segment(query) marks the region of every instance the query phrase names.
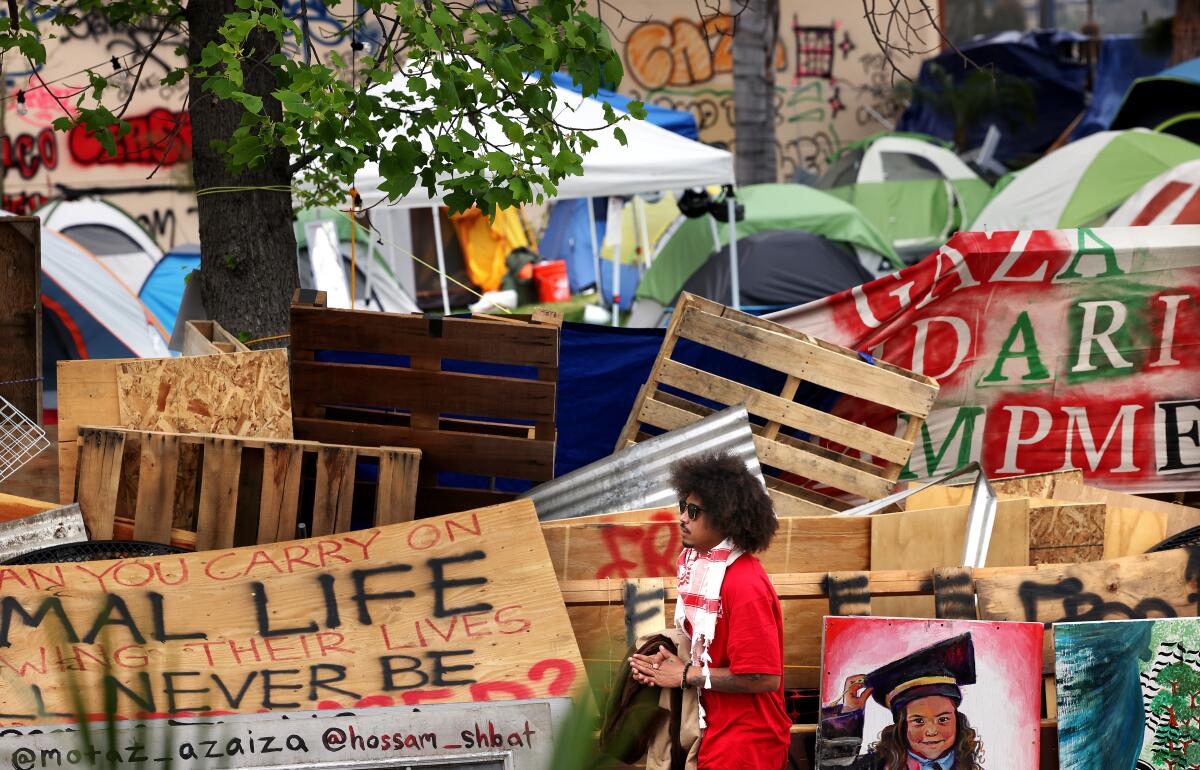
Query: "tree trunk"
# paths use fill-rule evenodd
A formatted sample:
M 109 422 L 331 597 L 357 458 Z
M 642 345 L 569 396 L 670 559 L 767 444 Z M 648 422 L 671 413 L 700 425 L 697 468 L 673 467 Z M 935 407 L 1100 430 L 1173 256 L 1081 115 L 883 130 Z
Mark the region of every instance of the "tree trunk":
M 733 40 L 736 176 L 739 185 L 776 182 L 778 178 L 777 160 L 774 61 L 779 15 L 779 0 L 749 0 L 736 20 Z
M 1200 0 L 1176 0 L 1176 10 L 1172 24 L 1172 51 L 1170 64 L 1174 65 L 1200 56 Z
M 293 290 L 299 286 L 291 193 L 259 190 L 199 194 L 198 212 L 201 259 L 202 296 L 208 315 L 234 334 L 245 333 L 254 338 L 286 333 L 289 324 L 288 312 Z M 201 90 L 199 82 L 193 79 L 188 87 L 193 145 L 193 174 L 197 191 L 224 186 L 253 187 L 292 184 L 288 152 L 280 148 L 268 156 L 263 167 L 236 174 L 228 169 L 224 155 L 210 146 L 215 139 L 229 142 L 243 112 L 241 105 Z M 188 58 L 190 63 L 198 62 L 207 43 L 215 39 L 226 14 L 235 10 L 235 0 L 191 0 L 186 11 L 189 30 Z M 269 94 L 274 88 L 274 68 L 264 62 L 279 50 L 275 41 L 266 35 L 253 38 L 255 63 L 245 63 L 245 92 L 262 97 L 266 114 L 278 120 L 281 116 L 281 104 Z

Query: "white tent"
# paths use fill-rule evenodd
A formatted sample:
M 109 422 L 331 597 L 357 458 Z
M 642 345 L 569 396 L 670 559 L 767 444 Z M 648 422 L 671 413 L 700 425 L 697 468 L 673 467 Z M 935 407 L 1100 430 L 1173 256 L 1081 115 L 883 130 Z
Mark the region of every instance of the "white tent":
M 69 201 L 59 200 L 50 202 L 36 211 L 33 215 L 41 217 L 43 226 L 59 232 L 77 242 L 99 259 L 132 291 L 137 292 L 149 273 L 162 257 L 163 252 L 155 241 L 130 214 L 105 200 L 96 198 L 83 198 Z
M 590 131 L 589 135 L 599 145 L 582 157 L 583 174 L 561 180 L 554 197 L 560 199 L 612 196 L 717 185 L 735 184 L 733 158 L 730 152 L 687 139 L 645 121 L 625 120 L 618 124 L 628 140 L 624 146 L 616 137 L 614 127 Z M 555 119 L 568 129 L 590 129 L 605 125 L 603 103 L 555 86 Z M 410 208 L 434 208 L 435 235 L 440 237 L 436 207 L 442 205 L 441 193 L 431 196 L 419 185 L 401 199 L 390 201 L 372 211 L 372 219 L 386 219 Z M 376 163 L 364 167 L 355 177 L 355 188 L 366 206 L 382 201 L 387 196 L 378 188 L 382 180 Z M 485 115 L 482 130 L 495 145 L 502 147 L 511 144 L 496 121 Z M 437 241 L 444 310 L 449 313 L 441 237 Z M 406 88 L 406 77 L 396 77 L 390 83 L 379 87 L 383 93 Z M 614 287 L 619 286 L 619 260 L 613 260 Z M 593 243 L 593 252 L 599 276 L 599 249 Z M 738 297 L 735 278 L 734 306 Z M 392 137 L 384 137 L 385 146 Z M 736 252 L 730 259 L 736 264 Z

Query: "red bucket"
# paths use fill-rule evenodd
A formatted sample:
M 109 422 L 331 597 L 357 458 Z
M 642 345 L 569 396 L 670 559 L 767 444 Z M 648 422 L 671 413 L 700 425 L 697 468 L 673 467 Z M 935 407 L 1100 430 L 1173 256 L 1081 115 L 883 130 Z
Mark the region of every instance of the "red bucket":
M 534 279 L 537 289 L 539 302 L 544 303 L 566 302 L 571 298 L 566 264 L 564 260 L 537 263 L 534 267 Z

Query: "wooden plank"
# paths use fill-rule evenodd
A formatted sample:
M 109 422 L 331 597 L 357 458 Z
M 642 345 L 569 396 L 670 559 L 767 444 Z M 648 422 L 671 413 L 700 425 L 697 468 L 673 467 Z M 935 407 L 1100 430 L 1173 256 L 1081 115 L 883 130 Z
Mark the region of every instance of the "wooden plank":
M 507 377 L 484 376 L 440 371 L 420 371 L 395 367 L 295 361 L 292 368 L 294 378 L 293 391 L 297 400 L 315 404 L 348 404 L 360 406 L 405 408 L 414 413 L 427 412 L 511 419 L 554 420 L 556 383 Z
M 919 510 L 872 516 L 871 545 L 871 569 L 876 570 L 947 567 L 961 566 L 969 510 L 965 507 Z M 1028 499 L 999 501 L 987 556 L 987 566 L 1020 566 L 1029 564 L 1029 524 Z M 931 597 L 877 599 L 874 614 L 895 617 L 936 618 L 935 603 Z
M 204 440 L 203 462 L 197 518 L 196 551 L 215 550 L 232 547 L 235 533 L 242 446 L 235 438 L 209 437 Z
M 78 451 L 77 440 L 79 425 L 116 426 L 121 423 L 116 378 L 116 368 L 119 364 L 138 359 L 90 359 L 58 362 L 56 371 L 57 383 L 59 445 L 59 501 L 64 504 L 74 501 Z
M 954 567 L 932 569 L 934 593 L 935 617 L 941 619 L 977 619 L 977 614 L 973 578 L 970 569 Z
M 100 540 L 111 539 L 117 503 L 125 441 L 125 436 L 121 433 L 86 427 L 80 430 L 80 449 L 81 455 L 78 485 L 78 501 L 91 539 Z
M 981 618 L 992 620 L 1026 620 L 1046 623 L 1153 617 L 1191 617 L 1197 614 L 1197 578 L 1200 574 L 1200 548 L 1193 547 L 1091 563 L 1038 565 L 1025 570 L 994 573 L 976 572 L 976 584 Z
M 1103 537 L 1103 559 L 1111 559 L 1144 553 L 1167 537 L 1170 514 L 1158 511 L 1146 511 L 1110 506 L 1101 505 L 1105 510 Z
M 181 433 L 212 433 L 225 435 L 288 438 L 292 436 L 287 354 L 283 348 L 242 353 L 162 359 L 147 359 L 119 364 L 116 368 L 120 424 L 131 428 Z
M 267 445 L 263 450 L 263 482 L 260 497 L 257 542 L 261 544 L 291 540 L 296 538 L 303 451 L 303 444 L 276 442 Z
M 793 339 L 782 333 L 732 321 L 691 307 L 684 309 L 684 320 L 679 329 L 679 336 L 849 395 L 887 406 L 907 414 L 927 417 L 938 389 L 919 381 L 825 349 L 811 343 Z
M 682 547 L 678 527 L 678 515 L 668 515 L 654 522 L 588 523 L 564 526 L 562 522 L 546 522 L 543 531 L 558 577 L 563 580 L 656 577 L 669 577 L 676 574 L 676 560 Z M 837 518 L 821 517 L 795 517 L 780 519 L 780 527 L 768 548 L 756 555 L 769 574 L 817 571 L 861 571 L 869 568 L 870 548 L 870 517 Z
M 498 477 L 542 481 L 552 479 L 555 442 L 470 432 L 414 429 L 407 426 L 379 425 L 307 418 L 295 418 L 295 429 L 298 437 L 329 443 L 338 443 L 363 446 L 401 446 L 422 450 L 421 467 L 450 472 L 478 473 L 482 467 Z
M 0 521 L 11 521 L 27 517 L 36 513 L 59 507 L 57 503 L 27 498 L 10 494 L 0 493 Z
M 760 462 L 810 480 L 871 499 L 878 499 L 890 493 L 893 482 L 868 472 L 826 458 L 813 452 L 786 445 L 779 441 L 772 441 L 756 436 L 754 440 Z
M 503 504 L 514 500 L 516 494 L 482 489 L 464 489 L 435 486 L 418 487 L 417 509 L 422 517 L 432 515 L 440 515 L 480 507 L 485 507 Z
M 312 516 L 312 536 L 320 536 L 349 531 L 357 452 L 352 448 L 321 447 L 317 452 L 316 482 Z
M 73 696 L 79 692 L 89 713 L 102 713 L 106 676 L 116 679 L 114 716 L 133 719 L 152 699 L 156 713 L 195 712 L 203 702 L 224 713 L 362 708 L 361 699 L 382 694 L 399 702 L 421 675 L 429 678 L 420 703 L 572 696 L 583 686 L 583 665 L 530 502 L 520 502 L 491 510 L 467 511 L 448 517 L 275 545 L 117 562 L 16 566 L 4 595 L 33 613 L 48 600 L 60 600 L 65 621 L 82 636 L 107 624 L 114 645 L 135 628 L 146 640 L 137 647 L 152 660 L 172 661 L 172 671 L 199 672 L 174 678 L 143 668 L 89 665 L 72 677 L 49 675 L 27 666 L 0 687 L 0 710 L 15 722 L 65 721 L 75 710 Z M 35 626 L 14 623 L 4 640 L 15 659 L 29 660 L 62 642 L 63 623 L 52 619 Z M 157 603 L 146 596 L 149 590 L 163 597 Z
M 907 462 L 913 448 L 913 443 L 798 403 L 748 387 L 741 384 L 668 359 L 663 361 L 656 373 L 659 382 L 726 405 L 743 404 L 751 414 L 824 438 L 880 458 L 900 463 Z
M 420 450 L 386 447 L 381 451 L 379 469 L 379 479 L 376 496 L 375 526 L 408 522 L 415 517 L 416 496 L 421 455 Z
M 17 410 L 37 424 L 42 424 L 42 357 L 40 225 L 35 217 L 5 217 L 0 222 L 0 352 L 0 396 L 8 400 Z
M 422 316 L 293 306 L 291 310 L 291 343 L 294 349 L 319 350 L 347 350 L 366 353 L 401 354 L 534 366 L 558 366 L 559 329 L 547 324 L 511 324 L 488 319 L 426 318 Z
M 623 581 L 625 594 L 623 607 L 626 645 L 630 646 L 641 636 L 661 631 L 667 627 L 665 608 L 665 590 L 662 578 L 640 578 Z
M 678 521 L 679 513 L 673 506 L 665 508 L 648 508 L 628 511 L 582 516 L 541 522 L 541 526 L 544 532 L 550 529 L 566 527 L 581 527 L 587 525 L 629 523 L 639 524 L 664 522 L 669 523 Z
M 173 507 L 179 460 L 179 446 L 177 437 L 167 434 L 152 434 L 141 437 L 140 465 L 133 533 L 134 539 L 169 544 L 173 520 Z
M 829 615 L 849 615 L 868 616 L 872 614 L 871 586 L 868 572 L 861 571 L 851 572 L 830 572 L 826 577 L 824 589 L 829 597 Z

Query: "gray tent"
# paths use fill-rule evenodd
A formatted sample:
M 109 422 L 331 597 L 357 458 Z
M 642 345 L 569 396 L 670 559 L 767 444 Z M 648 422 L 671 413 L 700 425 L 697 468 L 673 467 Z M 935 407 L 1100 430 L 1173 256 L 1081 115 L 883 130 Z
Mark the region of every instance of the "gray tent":
M 851 249 L 818 235 L 802 231 L 765 231 L 738 239 L 738 258 L 740 266 L 740 299 L 743 307 L 781 306 L 790 307 L 816 300 L 872 280 L 876 277 L 864 267 Z M 718 301 L 727 301 L 731 294 L 729 249 L 728 245 L 710 256 L 706 263 L 687 280 L 682 290 Z

